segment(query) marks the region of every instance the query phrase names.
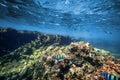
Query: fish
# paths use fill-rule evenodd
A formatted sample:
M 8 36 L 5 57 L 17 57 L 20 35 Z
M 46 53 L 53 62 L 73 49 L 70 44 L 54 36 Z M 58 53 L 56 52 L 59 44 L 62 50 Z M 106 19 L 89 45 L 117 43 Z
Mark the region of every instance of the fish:
M 55 60 L 59 61 L 64 59 L 65 58 L 65 54 L 63 53 L 61 54 L 56 54 L 52 56 L 52 59 Z
M 101 75 L 102 76 L 107 80 L 120 80 L 120 76 L 114 76 L 114 75 L 102 72 Z

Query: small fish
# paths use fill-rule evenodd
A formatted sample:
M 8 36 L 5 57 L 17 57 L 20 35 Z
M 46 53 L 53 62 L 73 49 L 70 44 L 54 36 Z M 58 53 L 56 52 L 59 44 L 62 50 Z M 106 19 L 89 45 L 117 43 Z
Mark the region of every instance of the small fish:
M 58 60 L 63 60 L 65 58 L 65 54 L 63 53 L 61 54 L 57 54 L 52 56 L 52 59 L 56 60 L 60 61 Z
M 120 80 L 120 77 L 115 76 L 111 74 L 105 73 L 101 73 L 101 77 L 102 76 L 107 80 Z

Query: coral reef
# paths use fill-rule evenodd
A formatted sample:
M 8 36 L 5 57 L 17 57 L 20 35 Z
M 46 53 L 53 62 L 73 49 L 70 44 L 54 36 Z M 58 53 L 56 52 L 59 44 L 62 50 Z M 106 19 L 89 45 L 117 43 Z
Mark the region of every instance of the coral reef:
M 90 43 L 82 41 L 78 42 L 72 42 L 71 44 L 62 46 L 53 45 L 47 46 L 41 46 L 41 47 L 36 49 L 36 48 L 33 47 L 33 51 L 32 52 L 28 50 L 26 52 L 26 49 L 32 48 L 28 46 L 24 46 L 25 49 L 26 47 L 25 51 L 18 50 L 21 48 L 19 48 L 10 54 L 6 56 L 5 56 L 1 59 L 0 60 L 0 79 L 6 79 L 11 80 L 15 79 L 22 80 L 20 79 L 29 80 L 101 80 L 105 78 L 100 75 L 103 72 L 112 74 L 112 75 L 120 77 L 120 59 L 116 59 L 115 57 L 111 56 L 109 51 L 102 50 L 95 48 L 92 47 Z M 19 52 L 17 56 L 15 55 L 16 51 Z M 28 54 L 23 54 L 27 52 Z M 29 54 L 30 52 L 30 55 L 27 55 Z M 32 43 L 34 43 L 33 41 Z M 20 53 L 21 51 L 21 55 Z
M 10 53 L 11 51 L 15 51 L 15 49 L 19 48 L 19 50 L 22 50 L 24 52 L 26 52 L 26 54 L 31 52 L 32 54 L 32 48 L 40 48 L 41 46 L 56 45 L 63 45 L 70 44 L 71 41 L 75 41 L 70 38 L 66 36 L 54 35 L 49 35 L 33 31 L 17 30 L 10 28 L 0 28 L 0 56 L 3 56 Z M 26 46 L 26 47 L 23 49 L 24 46 Z M 29 49 L 27 48 L 25 48 L 27 47 L 29 47 Z M 23 47 L 21 47 L 22 45 Z M 21 51 L 19 51 L 17 51 L 19 52 Z

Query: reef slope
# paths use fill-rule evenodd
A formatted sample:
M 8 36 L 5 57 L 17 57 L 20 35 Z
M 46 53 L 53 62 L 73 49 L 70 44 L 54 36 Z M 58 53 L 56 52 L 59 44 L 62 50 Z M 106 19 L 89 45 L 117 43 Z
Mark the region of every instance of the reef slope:
M 30 45 L 32 46 L 38 48 L 36 47 L 40 48 L 38 47 L 45 45 L 43 46 L 54 44 L 59 45 L 63 45 L 68 44 L 73 41 L 71 38 L 65 36 L 55 35 L 49 35 L 41 33 L 34 31 L 17 30 L 11 28 L 0 28 L 0 56 L 6 55 L 7 54 L 22 46 L 28 44 L 26 43 L 31 43 L 31 41 L 34 42 Z
M 104 78 L 100 75 L 102 72 L 106 73 L 111 74 L 115 76 L 120 76 L 120 59 L 116 59 L 115 57 L 111 56 L 109 51 L 107 51 L 99 49 L 92 47 L 92 45 L 90 43 L 82 41 L 78 42 L 72 42 L 69 44 L 64 45 L 60 45 L 58 44 L 63 44 L 67 42 L 66 40 L 68 40 L 69 43 L 69 38 L 60 38 L 50 37 L 43 35 L 45 36 L 40 36 L 40 37 L 24 45 L 19 47 L 8 54 L 1 57 L 0 58 L 0 79 L 3 80 L 47 80 L 101 80 Z

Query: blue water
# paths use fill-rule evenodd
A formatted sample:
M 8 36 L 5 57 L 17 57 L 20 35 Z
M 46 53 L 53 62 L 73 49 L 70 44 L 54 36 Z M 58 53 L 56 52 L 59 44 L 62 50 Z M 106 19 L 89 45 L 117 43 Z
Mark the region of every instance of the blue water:
M 112 56 L 113 55 L 117 57 L 120 58 L 120 36 L 119 38 L 120 32 L 120 0 L 25 0 L 27 1 L 21 0 L 0 0 L 0 26 L 3 27 L 11 27 L 20 30 L 24 30 L 37 31 L 49 34 L 55 34 L 63 35 L 82 40 L 90 42 L 93 46 L 98 48 L 108 50 L 112 52 Z

